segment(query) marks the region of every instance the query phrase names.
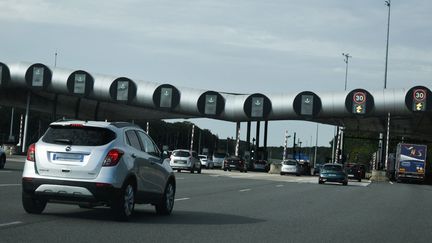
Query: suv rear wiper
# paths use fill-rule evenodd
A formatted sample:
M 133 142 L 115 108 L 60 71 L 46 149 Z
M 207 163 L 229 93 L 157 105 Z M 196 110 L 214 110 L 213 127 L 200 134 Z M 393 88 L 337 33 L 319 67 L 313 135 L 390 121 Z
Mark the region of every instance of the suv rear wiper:
M 71 145 L 72 144 L 72 140 L 64 138 L 57 138 L 59 139 L 54 139 L 54 142 L 59 143 Z

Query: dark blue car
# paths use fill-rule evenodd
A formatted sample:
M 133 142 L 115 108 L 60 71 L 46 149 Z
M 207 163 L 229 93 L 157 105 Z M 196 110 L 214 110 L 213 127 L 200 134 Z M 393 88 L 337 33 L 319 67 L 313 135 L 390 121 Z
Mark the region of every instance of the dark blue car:
M 326 182 L 336 182 L 344 184 L 342 185 L 347 185 L 348 183 L 348 177 L 344 170 L 343 169 L 343 165 L 339 164 L 328 163 L 323 165 L 320 171 L 319 178 L 319 184 L 322 184 Z

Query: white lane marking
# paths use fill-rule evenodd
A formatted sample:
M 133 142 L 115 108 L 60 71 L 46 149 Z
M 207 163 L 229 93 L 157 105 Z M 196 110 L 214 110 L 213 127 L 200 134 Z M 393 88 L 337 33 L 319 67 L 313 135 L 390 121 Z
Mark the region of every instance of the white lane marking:
M 176 178 L 177 180 L 181 180 L 186 178 L 178 177 L 180 178 Z
M 243 190 L 239 190 L 239 192 L 244 192 L 251 191 L 251 189 L 241 189 Z
M 276 187 L 283 187 L 283 185 L 279 184 L 280 185 L 276 185 Z
M 175 201 L 181 201 L 188 200 L 191 198 L 177 198 L 179 199 L 175 199 Z
M 0 224 L 0 227 L 12 226 L 13 225 L 21 224 L 24 223 L 20 221 L 17 221 L 13 222 Z
M 21 186 L 21 184 L 0 184 L 0 187 L 14 186 Z
M 389 183 L 393 185 L 393 182 L 389 181 Z

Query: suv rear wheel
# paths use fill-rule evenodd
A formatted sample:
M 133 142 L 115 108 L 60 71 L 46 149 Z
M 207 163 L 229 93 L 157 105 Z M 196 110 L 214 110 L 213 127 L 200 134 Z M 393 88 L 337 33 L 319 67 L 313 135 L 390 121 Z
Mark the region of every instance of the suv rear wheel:
M 175 188 L 172 181 L 170 181 L 167 185 L 165 189 L 164 194 L 162 199 L 159 203 L 155 205 L 155 207 L 157 214 L 163 215 L 167 215 L 171 214 L 174 205 L 175 189 Z
M 22 194 L 22 203 L 23 207 L 27 213 L 34 214 L 41 214 L 44 209 L 45 209 L 47 202 L 46 200 L 43 200 L 36 197 L 30 194 L 23 191 Z
M 112 209 L 114 214 L 115 218 L 116 219 L 120 221 L 127 221 L 132 215 L 134 210 L 135 202 L 135 189 L 131 181 L 129 181 L 122 187 L 120 195 L 115 199 L 114 200 L 111 206 Z

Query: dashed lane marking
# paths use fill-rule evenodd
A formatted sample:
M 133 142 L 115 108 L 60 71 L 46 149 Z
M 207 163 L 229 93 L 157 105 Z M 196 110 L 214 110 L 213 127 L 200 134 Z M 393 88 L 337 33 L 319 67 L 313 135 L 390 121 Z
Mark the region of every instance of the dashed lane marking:
M 19 221 L 15 221 L 13 222 L 12 222 L 0 224 L 0 227 L 12 226 L 13 225 L 21 224 L 24 222 Z
M 251 191 L 251 189 L 243 189 L 239 190 L 239 192 L 244 192 Z
M 276 185 L 276 187 L 283 187 L 283 185 L 279 184 L 280 185 Z
M 0 184 L 0 187 L 16 186 L 21 186 L 21 184 Z
M 191 198 L 177 198 L 179 199 L 175 199 L 175 201 L 181 201 L 188 200 Z

